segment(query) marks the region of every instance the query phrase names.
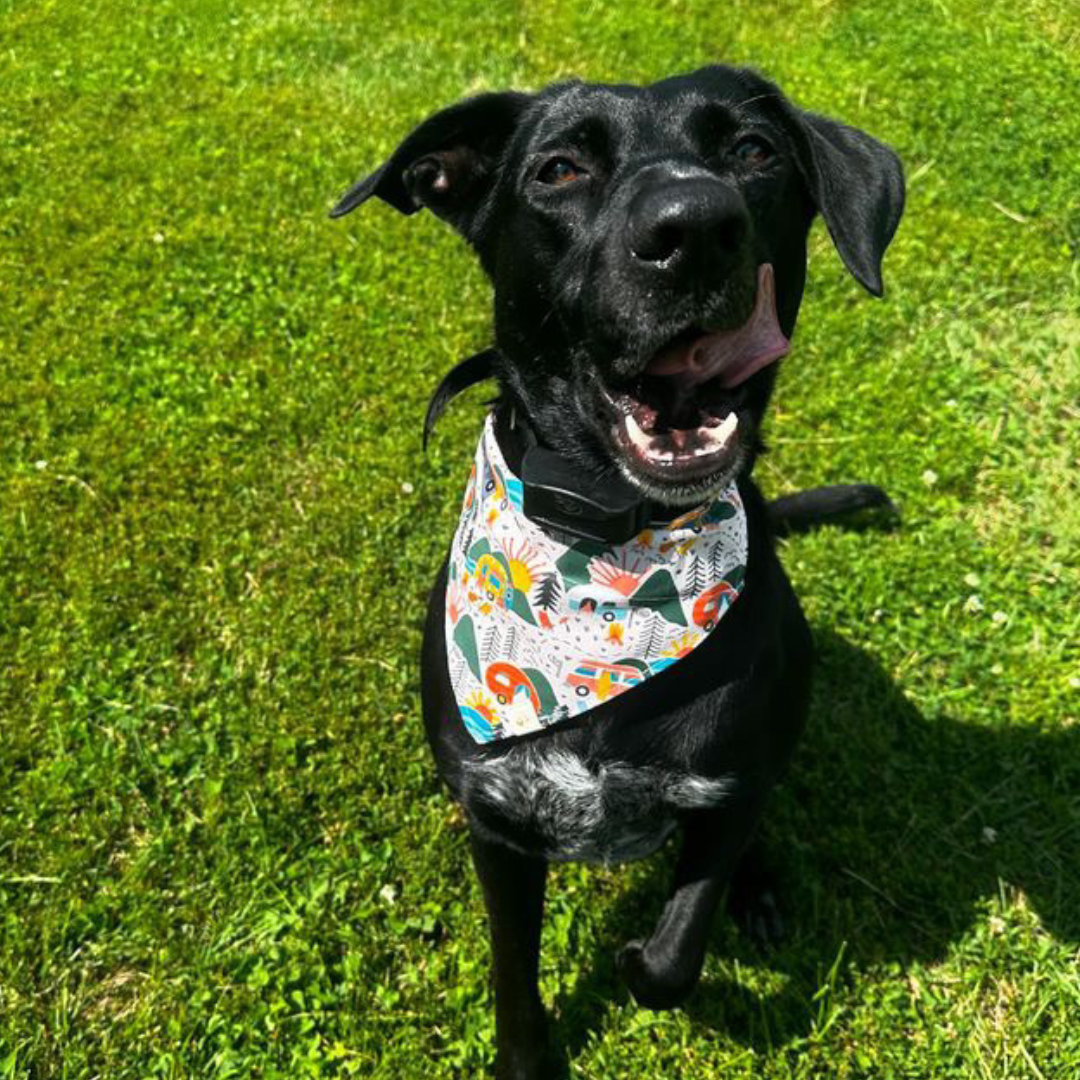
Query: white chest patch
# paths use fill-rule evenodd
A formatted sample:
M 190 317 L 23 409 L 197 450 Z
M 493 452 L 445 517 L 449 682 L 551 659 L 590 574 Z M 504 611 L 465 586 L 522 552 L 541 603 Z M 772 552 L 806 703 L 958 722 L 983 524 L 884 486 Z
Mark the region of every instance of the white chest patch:
M 657 849 L 675 829 L 678 811 L 715 807 L 729 797 L 735 788 L 733 778 L 714 779 L 652 766 L 635 766 L 622 762 L 609 762 L 592 769 L 572 752 L 548 747 L 544 741 L 517 744 L 496 758 L 468 762 L 464 768 L 467 799 L 479 799 L 514 823 L 541 837 L 547 858 L 609 864 L 643 858 Z
M 590 710 L 676 663 L 700 644 L 738 597 L 746 575 L 747 539 L 745 512 L 734 482 L 712 503 L 693 509 L 670 523 L 652 526 L 624 544 L 609 546 L 550 533 L 524 516 L 522 482 L 509 471 L 495 437 L 493 419 L 489 415 L 480 440 L 449 559 L 445 605 L 445 633 L 449 674 L 462 720 L 475 742 L 484 743 L 533 732 Z

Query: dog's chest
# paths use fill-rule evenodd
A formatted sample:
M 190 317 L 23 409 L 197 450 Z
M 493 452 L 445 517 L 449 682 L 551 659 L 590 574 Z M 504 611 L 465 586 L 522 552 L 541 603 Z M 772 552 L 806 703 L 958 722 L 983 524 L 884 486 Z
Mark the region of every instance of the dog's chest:
M 513 747 L 497 757 L 471 760 L 464 765 L 463 795 L 466 802 L 480 804 L 488 821 L 493 813 L 506 822 L 508 837 L 529 837 L 528 847 L 554 861 L 573 860 L 608 864 L 641 858 L 655 851 L 675 829 L 681 811 L 714 807 L 730 796 L 734 786 L 731 778 L 710 778 L 674 768 L 614 761 L 592 764 L 567 748 L 541 740 Z

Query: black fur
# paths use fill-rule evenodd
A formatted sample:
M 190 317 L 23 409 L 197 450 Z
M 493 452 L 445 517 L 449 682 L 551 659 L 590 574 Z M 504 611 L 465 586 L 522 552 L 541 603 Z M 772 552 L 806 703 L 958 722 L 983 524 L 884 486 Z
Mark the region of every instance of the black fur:
M 444 632 L 445 565 L 431 594 L 422 655 L 423 718 L 439 772 L 464 808 L 491 924 L 496 998 L 497 1076 L 523 1078 L 550 1076 L 544 1016 L 536 981 L 546 863 L 570 851 L 549 817 L 506 804 L 506 791 L 531 791 L 567 766 L 592 785 L 593 806 L 604 806 L 606 776 L 633 784 L 636 769 L 656 798 L 656 843 L 677 820 L 683 836 L 671 897 L 649 939 L 625 946 L 619 968 L 638 1002 L 657 1009 L 681 1002 L 699 978 L 711 916 L 747 848 L 769 791 L 789 760 L 806 716 L 812 654 L 810 632 L 772 545 L 775 527 L 802 527 L 828 511 L 888 502 L 877 488 L 826 489 L 767 507 L 750 478 L 776 367 L 767 366 L 719 397 L 739 420 L 731 451 L 705 476 L 650 477 L 626 458 L 608 404 L 612 393 L 645 386 L 649 361 L 680 335 L 741 326 L 754 304 L 759 264 L 774 266 L 779 327 L 791 337 L 804 286 L 807 229 L 820 212 L 847 268 L 873 295 L 882 292 L 881 260 L 902 214 L 903 178 L 895 154 L 859 130 L 795 109 L 772 84 L 750 71 L 716 66 L 642 87 L 568 83 L 530 94 L 484 94 L 437 113 L 418 127 L 383 166 L 352 189 L 333 211 L 343 215 L 374 194 L 406 214 L 424 205 L 453 225 L 476 251 L 494 286 L 496 349 L 449 378 L 429 409 L 426 432 L 456 390 L 492 372 L 497 379 L 496 431 L 512 469 L 516 460 L 514 429 L 527 423 L 540 443 L 561 453 L 595 481 L 622 474 L 674 513 L 736 479 L 746 508 L 750 545 L 745 591 L 708 639 L 679 663 L 586 715 L 511 744 L 476 745 L 461 724 L 447 672 Z M 723 783 L 726 796 L 696 807 L 664 795 L 700 781 Z M 598 851 L 617 838 L 621 820 L 614 811 L 593 822 Z M 740 897 L 749 922 L 774 918 L 770 900 Z M 489 779 L 511 769 L 509 785 Z

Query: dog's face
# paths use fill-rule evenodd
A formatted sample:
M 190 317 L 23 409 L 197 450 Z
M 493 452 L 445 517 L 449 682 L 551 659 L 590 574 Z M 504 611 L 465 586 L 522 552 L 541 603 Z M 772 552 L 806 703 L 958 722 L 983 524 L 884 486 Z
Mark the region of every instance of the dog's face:
M 617 470 L 651 498 L 671 506 L 699 502 L 752 464 L 778 358 L 786 352 L 804 289 L 807 230 L 815 212 L 821 212 L 846 266 L 870 292 L 881 294 L 880 261 L 899 221 L 903 200 L 902 172 L 893 152 L 859 131 L 794 108 L 771 83 L 746 70 L 712 67 L 643 87 L 573 84 L 554 86 L 535 94 L 484 94 L 437 113 L 413 132 L 382 167 L 347 193 L 333 212 L 340 216 L 375 194 L 407 214 L 424 205 L 452 224 L 475 248 L 495 288 L 495 326 L 503 394 L 530 420 L 540 440 L 598 476 Z

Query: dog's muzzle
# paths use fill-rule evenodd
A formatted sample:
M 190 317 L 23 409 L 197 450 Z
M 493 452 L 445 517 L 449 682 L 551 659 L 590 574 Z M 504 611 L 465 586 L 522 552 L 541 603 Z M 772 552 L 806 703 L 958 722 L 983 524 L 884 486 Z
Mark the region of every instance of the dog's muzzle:
M 658 351 L 646 364 L 637 377 L 620 386 L 600 385 L 600 393 L 607 405 L 609 434 L 630 476 L 662 485 L 700 481 L 720 472 L 734 459 L 739 435 L 740 387 L 752 376 L 788 353 L 790 343 L 779 327 L 776 310 L 774 272 L 770 263 L 758 267 L 756 299 L 749 317 L 740 327 L 710 332 L 688 331 Z

